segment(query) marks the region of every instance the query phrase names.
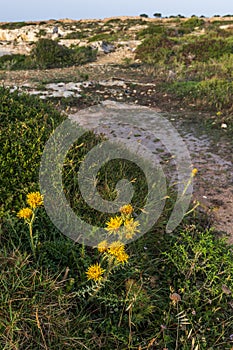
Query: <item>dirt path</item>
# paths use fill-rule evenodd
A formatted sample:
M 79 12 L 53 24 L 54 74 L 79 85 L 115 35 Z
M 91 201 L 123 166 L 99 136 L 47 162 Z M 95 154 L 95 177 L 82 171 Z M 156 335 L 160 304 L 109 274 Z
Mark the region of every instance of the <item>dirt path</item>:
M 79 122 L 87 127 L 92 127 L 93 120 L 80 119 L 79 110 L 93 104 L 109 99 L 123 103 L 148 106 L 166 111 L 162 115 L 171 121 L 186 143 L 192 158 L 193 166 L 199 169 L 194 185 L 194 197 L 200 201 L 202 207 L 213 219 L 214 226 L 217 230 L 227 232 L 230 236 L 231 243 L 233 243 L 233 171 L 232 144 L 229 139 L 225 138 L 223 132 L 205 129 L 201 113 L 195 112 L 185 112 L 179 105 L 179 101 L 173 100 L 171 96 L 157 91 L 156 86 L 157 82 L 139 67 L 133 68 L 110 65 L 109 61 L 116 59 L 114 52 L 105 64 L 91 64 L 79 69 L 73 67 L 62 69 L 39 71 L 9 72 L 1 72 L 2 81 L 4 85 L 22 87 L 24 84 L 23 90 L 33 93 L 43 81 L 43 94 L 48 82 L 68 82 L 60 84 L 63 95 L 59 97 L 64 99 L 66 92 L 77 90 L 77 95 L 72 95 L 73 100 L 69 100 L 65 106 L 62 105 L 58 108 L 65 109 L 68 114 L 74 114 Z M 108 119 L 99 131 L 104 132 L 109 137 L 124 135 L 124 137 L 141 142 L 151 150 L 157 147 L 161 150 L 161 145 L 154 143 L 150 133 L 150 125 L 142 122 L 143 128 L 131 130 L 127 125 L 121 125 Z M 82 86 L 76 87 L 70 82 L 82 82 L 82 77 L 87 75 L 90 83 L 85 82 L 87 89 Z M 81 97 L 79 88 L 81 88 L 84 97 Z M 107 60 L 107 56 L 103 56 L 103 60 Z
M 167 118 L 178 131 L 182 138 L 185 142 L 191 156 L 193 166 L 198 168 L 198 174 L 194 181 L 194 190 L 193 197 L 200 202 L 200 207 L 212 217 L 212 225 L 217 231 L 226 232 L 229 236 L 229 241 L 233 244 L 233 162 L 230 143 L 224 138 L 216 138 L 216 135 L 210 135 L 197 123 L 193 123 L 194 115 L 190 115 L 190 122 L 184 122 L 182 115 L 169 113 L 170 114 L 161 113 L 161 118 Z M 127 140 L 139 142 L 148 148 L 149 150 L 157 155 L 162 152 L 166 153 L 164 146 L 159 140 L 155 140 L 156 135 L 151 135 L 151 127 L 146 120 L 146 124 L 141 119 L 140 123 L 143 127 L 139 128 L 125 123 L 113 121 L 110 116 L 105 115 L 104 121 L 102 115 L 88 115 L 87 119 L 79 111 L 70 117 L 86 128 L 94 130 L 98 133 L 103 133 L 110 139 L 117 137 L 122 137 Z M 109 105 L 113 104 L 110 100 Z

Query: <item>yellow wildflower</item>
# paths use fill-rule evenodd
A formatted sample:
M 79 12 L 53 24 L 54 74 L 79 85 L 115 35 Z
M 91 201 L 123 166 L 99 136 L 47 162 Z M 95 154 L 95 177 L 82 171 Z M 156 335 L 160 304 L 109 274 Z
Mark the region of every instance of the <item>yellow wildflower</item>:
M 192 177 L 196 176 L 196 175 L 198 171 L 197 167 L 196 169 L 195 167 L 192 171 Z
M 93 279 L 94 281 L 98 281 L 102 279 L 104 277 L 102 276 L 105 271 L 105 270 L 101 268 L 100 264 L 96 263 L 96 264 L 90 266 L 86 272 L 88 280 Z
M 123 243 L 120 241 L 115 241 L 111 243 L 108 249 L 108 253 L 115 256 L 116 257 L 120 254 L 124 252 L 124 248 L 125 248 Z
M 136 232 L 140 232 L 140 231 L 137 227 L 141 224 L 137 221 L 133 221 L 135 220 L 132 218 L 130 219 L 126 219 L 125 223 L 124 221 L 125 237 L 128 239 L 132 238 L 133 236 Z
M 28 208 L 24 208 L 20 210 L 17 214 L 17 217 L 25 219 L 30 219 L 31 215 L 32 217 L 33 212 L 30 208 L 26 207 Z
M 127 204 L 129 205 L 125 205 L 120 208 L 121 215 L 122 214 L 126 216 L 128 216 L 132 214 L 133 210 L 133 208 L 131 204 Z
M 106 240 L 103 240 L 105 241 L 101 241 L 98 245 L 97 248 L 100 253 L 102 253 L 106 251 L 107 251 L 108 247 L 108 244 Z
M 38 192 L 33 192 L 28 194 L 27 195 L 27 202 L 31 208 L 35 208 L 39 206 L 43 205 L 43 196 Z
M 129 256 L 126 252 L 122 251 L 124 252 L 119 252 L 119 253 L 116 257 L 117 261 L 119 261 L 119 262 L 124 264 L 124 263 L 128 261 L 129 257 Z
M 109 219 L 111 220 L 106 223 L 107 227 L 107 228 L 104 229 L 106 230 L 110 233 L 117 233 L 117 232 L 122 224 L 122 222 L 123 222 L 121 217 L 117 216 L 113 218 L 111 218 Z

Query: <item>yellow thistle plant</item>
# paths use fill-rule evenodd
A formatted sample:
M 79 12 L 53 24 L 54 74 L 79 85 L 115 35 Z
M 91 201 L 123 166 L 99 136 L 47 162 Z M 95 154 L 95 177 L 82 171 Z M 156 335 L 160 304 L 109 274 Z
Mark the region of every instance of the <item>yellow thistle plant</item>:
M 38 237 L 33 237 L 33 224 L 36 217 L 35 215 L 36 213 L 36 209 L 41 206 L 43 205 L 43 196 L 38 192 L 32 192 L 27 194 L 27 198 L 26 201 L 29 206 L 30 207 L 21 208 L 17 214 L 17 218 L 24 219 L 26 224 L 28 224 L 29 230 L 29 235 L 31 248 L 34 256 L 35 256 L 36 248 Z
M 88 280 L 93 280 L 97 282 L 101 280 L 103 278 L 103 274 L 105 271 L 106 270 L 102 269 L 99 263 L 97 263 L 95 264 L 90 266 L 86 272 L 86 273 Z
M 17 217 L 23 219 L 28 220 L 32 217 L 33 213 L 32 209 L 27 207 L 22 209 L 17 213 Z
M 104 229 L 110 233 L 117 234 L 117 233 L 119 230 L 123 222 L 122 218 L 119 216 L 115 216 L 117 217 L 111 218 L 110 219 L 106 224 L 107 227 Z
M 132 216 L 133 210 L 134 210 L 131 204 L 126 204 L 119 209 L 120 215 L 110 218 L 110 220 L 106 222 L 106 226 L 105 229 L 110 237 L 112 235 L 117 236 L 118 239 L 110 243 L 110 242 L 106 239 L 98 243 L 96 247 L 101 256 L 101 262 L 91 266 L 87 269 L 86 273 L 88 280 L 92 280 L 98 284 L 96 285 L 100 285 L 99 283 L 107 280 L 109 275 L 116 266 L 122 265 L 128 262 L 129 256 L 125 250 L 125 245 L 123 242 L 129 239 L 132 239 L 136 233 L 140 232 L 139 228 L 140 224 Z M 100 267 L 104 265 L 105 268 Z
M 131 204 L 127 204 L 127 205 L 122 206 L 119 211 L 120 211 L 121 215 L 123 219 L 124 220 L 130 217 L 131 217 L 131 215 L 133 212 L 133 208 Z
M 97 248 L 100 253 L 102 253 L 106 251 L 107 251 L 108 247 L 108 243 L 107 240 L 103 240 L 105 241 L 101 241 L 98 245 Z
M 124 230 L 125 238 L 128 239 L 132 239 L 135 234 L 136 233 L 141 231 L 137 227 L 140 226 L 139 222 L 134 220 L 133 218 L 129 219 L 126 219 L 124 223 Z
M 109 245 L 108 252 L 110 254 L 117 257 L 120 253 L 124 252 L 125 248 L 124 244 L 120 241 L 115 241 L 113 242 Z
M 30 207 L 34 209 L 38 207 L 43 205 L 43 196 L 38 192 L 32 192 L 27 194 L 27 203 Z

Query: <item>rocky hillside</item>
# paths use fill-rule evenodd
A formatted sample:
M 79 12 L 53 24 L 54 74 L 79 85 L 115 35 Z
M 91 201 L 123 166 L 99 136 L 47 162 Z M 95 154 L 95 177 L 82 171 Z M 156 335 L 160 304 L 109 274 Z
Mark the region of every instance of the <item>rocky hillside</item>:
M 100 53 L 109 53 L 113 51 L 113 45 L 104 46 L 103 42 L 114 44 L 114 50 L 125 48 L 131 58 L 130 52 L 134 51 L 136 47 L 140 44 L 138 33 L 152 25 L 157 25 L 169 28 L 176 28 L 188 21 L 188 19 L 178 18 L 160 19 L 156 18 L 126 17 L 116 17 L 102 20 L 72 20 L 68 19 L 60 20 L 54 20 L 35 22 L 20 22 L 0 23 L 0 55 L 6 53 L 19 54 L 29 54 L 35 42 L 42 38 L 53 39 L 57 41 L 61 44 L 69 47 L 73 45 L 85 46 L 90 45 L 98 49 Z M 233 17 L 225 17 L 220 19 L 221 22 L 220 29 L 227 29 L 233 26 Z M 218 18 L 205 18 L 201 20 L 208 26 L 218 21 Z
M 133 18 L 128 20 L 115 18 L 116 19 L 102 20 L 79 20 L 81 21 L 65 20 L 27 23 L 23 22 L 11 23 L 6 23 L 0 24 L 0 51 L 14 54 L 17 53 L 26 54 L 30 52 L 34 42 L 36 42 L 41 38 L 53 39 L 59 41 L 59 43 L 68 47 L 72 45 L 86 46 L 91 44 L 91 46 L 98 48 L 99 52 L 109 53 L 109 52 L 114 50 L 112 46 L 103 45 L 103 42 L 108 42 L 112 43 L 117 41 L 119 46 L 128 46 L 131 50 L 140 43 L 136 40 L 136 33 L 141 29 L 145 27 L 149 21 L 147 19 Z

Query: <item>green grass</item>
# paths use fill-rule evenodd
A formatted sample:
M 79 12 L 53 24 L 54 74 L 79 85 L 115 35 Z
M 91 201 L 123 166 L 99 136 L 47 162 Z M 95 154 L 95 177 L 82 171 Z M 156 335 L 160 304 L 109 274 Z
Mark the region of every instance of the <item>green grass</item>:
M 150 25 L 145 29 L 138 33 L 143 40 L 136 50 L 136 56 L 144 65 L 145 72 L 161 81 L 158 90 L 168 92 L 175 98 L 182 100 L 185 106 L 190 106 L 217 114 L 211 121 L 206 120 L 209 125 L 219 128 L 223 122 L 228 126 L 226 131 L 230 136 L 232 132 L 233 120 L 232 98 L 233 98 L 232 82 L 233 62 L 232 29 L 225 30 L 221 30 L 217 24 L 226 24 L 222 20 L 208 26 L 208 24 L 196 16 L 178 24 L 172 29 L 163 25 Z M 197 34 L 196 28 L 205 30 L 201 35 Z
M 3 349 L 39 349 L 43 346 L 52 349 L 136 349 L 140 346 L 148 347 L 151 342 L 161 349 L 165 347 L 185 349 L 189 350 L 194 344 L 197 349 L 231 349 L 231 341 L 233 313 L 231 306 L 231 293 L 233 289 L 231 276 L 233 267 L 231 248 L 222 240 L 216 239 L 212 232 L 197 229 L 194 225 L 179 229 L 173 237 L 161 235 L 158 230 L 150 233 L 127 247 L 127 251 L 130 256 L 130 263 L 123 268 L 114 272 L 102 288 L 95 295 L 92 285 L 86 282 L 85 269 L 99 258 L 97 253 L 73 243 L 63 237 L 57 237 L 54 241 L 49 237 L 44 242 L 41 238 L 36 260 L 26 251 L 24 233 L 15 223 L 14 229 L 4 227 L 0 254 L 1 264 L 1 314 L 0 343 Z M 173 304 L 171 300 L 173 292 L 179 294 L 181 301 Z M 41 218 L 42 213 L 38 213 L 38 231 L 43 229 Z M 15 238 L 23 240 L 15 247 Z
M 198 101 L 198 104 L 209 109 L 221 110 L 223 106 L 228 108 L 232 107 L 233 89 L 233 82 L 228 81 L 224 80 L 214 79 L 214 78 L 209 80 L 198 82 L 193 81 L 185 82 L 175 82 L 171 85 L 168 86 L 168 91 L 175 93 L 179 97 L 184 98 L 188 97 L 193 99 L 193 101 Z
M 4 204 L 2 210 L 2 225 L 0 235 L 0 261 L 1 265 L 0 292 L 0 348 L 4 350 L 75 349 L 162 349 L 166 348 L 187 350 L 194 349 L 223 350 L 232 349 L 233 319 L 233 310 L 232 303 L 233 283 L 232 279 L 233 265 L 232 247 L 227 244 L 224 239 L 217 238 L 214 232 L 206 228 L 208 220 L 197 212 L 192 212 L 172 235 L 165 234 L 165 227 L 175 198 L 173 192 L 161 218 L 149 232 L 137 240 L 127 245 L 126 249 L 129 256 L 129 263 L 114 270 L 103 284 L 97 288 L 94 283 L 87 281 L 85 272 L 90 265 L 102 259 L 97 249 L 75 243 L 60 233 L 49 219 L 43 207 L 37 209 L 33 226 L 34 254 L 31 249 L 28 225 L 15 216 L 17 211 L 25 205 L 25 198 L 27 193 L 38 189 L 38 174 L 40 159 L 46 140 L 64 118 L 49 105 L 35 98 L 1 89 L 1 118 L 3 126 L 1 178 L 4 179 L 1 197 Z M 86 133 L 68 152 L 63 170 L 63 181 L 66 195 L 76 213 L 86 221 L 103 227 L 109 216 L 96 212 L 85 203 L 80 194 L 77 182 L 77 174 L 79 167 L 88 151 L 102 141 L 102 137 L 97 137 L 91 133 Z M 136 192 L 132 202 L 138 215 L 143 206 L 147 191 L 144 175 L 134 164 L 123 160 L 110 161 L 98 174 L 98 189 L 103 197 L 111 200 L 115 198 L 115 185 L 122 177 L 131 180 Z M 172 301 L 176 295 L 180 301 Z
M 228 134 L 231 135 L 233 128 L 233 112 L 232 108 L 233 90 L 233 85 L 232 81 L 216 79 L 215 77 L 211 79 L 197 82 L 198 81 L 179 82 L 165 83 L 160 86 L 163 90 L 172 94 L 181 100 L 184 104 L 191 103 L 197 107 L 203 110 L 212 111 L 216 114 L 212 117 L 212 121 L 206 120 L 206 123 L 212 126 L 220 128 L 223 122 L 227 124 Z
M 88 40 L 89 42 L 102 41 L 112 42 L 117 41 L 118 37 L 118 34 L 116 33 L 101 33 L 94 35 L 90 37 L 89 38 Z

